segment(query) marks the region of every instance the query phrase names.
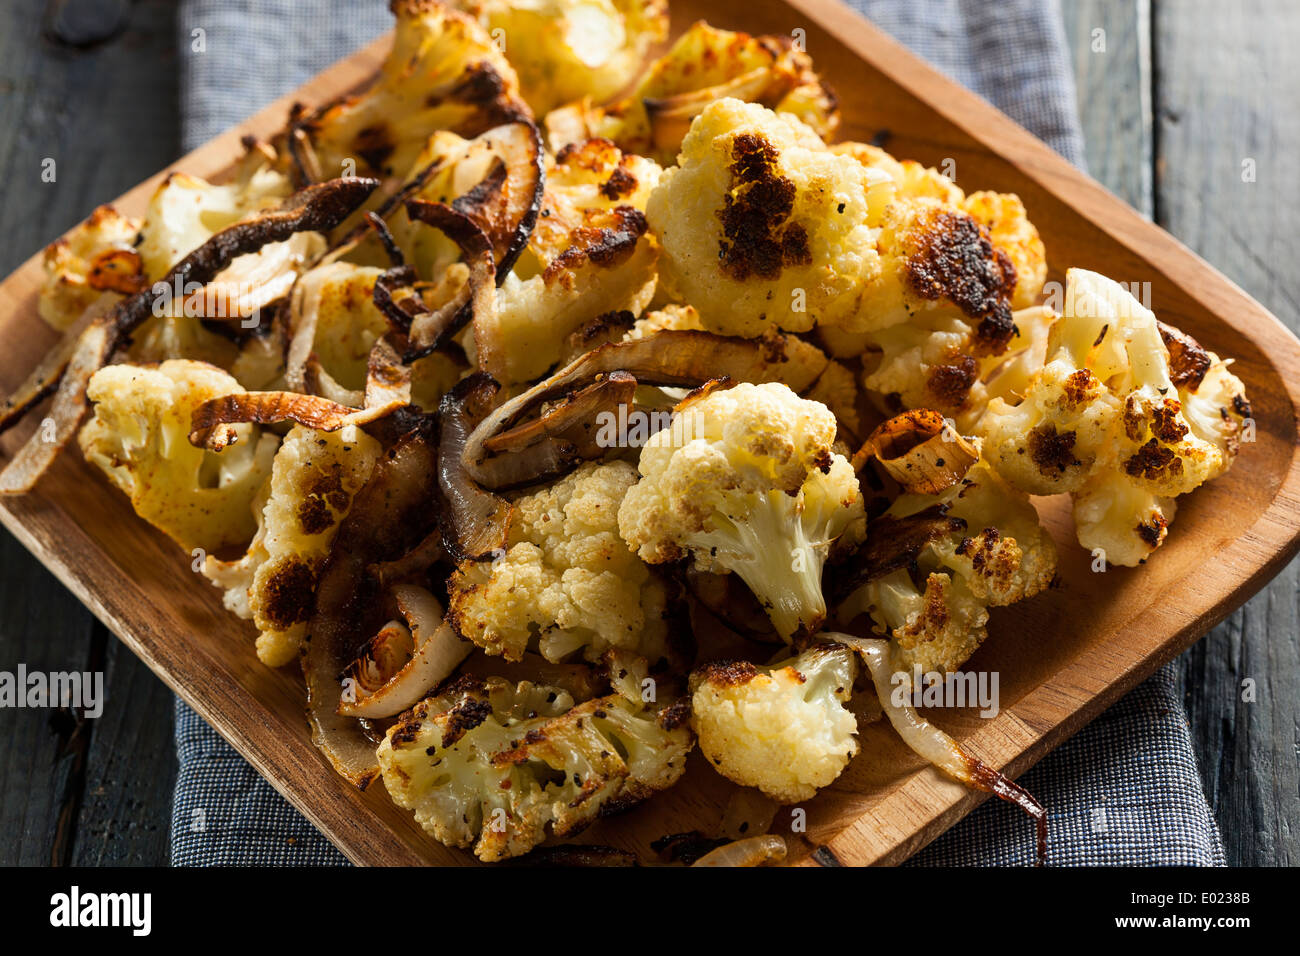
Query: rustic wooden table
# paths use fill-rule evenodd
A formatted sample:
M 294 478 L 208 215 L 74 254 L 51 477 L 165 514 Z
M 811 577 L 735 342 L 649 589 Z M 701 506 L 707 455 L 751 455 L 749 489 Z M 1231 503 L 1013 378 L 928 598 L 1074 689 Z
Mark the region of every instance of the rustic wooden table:
M 1300 331 L 1300 273 L 1294 271 L 1300 222 L 1300 61 L 1289 46 L 1300 39 L 1300 6 L 1285 0 L 1061 0 L 1075 66 L 1091 173 L 1203 255 L 1289 324 Z M 103 670 L 107 699 L 101 718 L 81 721 L 64 712 L 0 709 L 0 864 L 165 864 L 175 759 L 172 744 L 172 694 L 8 534 L 0 531 L 0 670 Z M 86 215 L 98 201 L 118 194 L 179 156 L 178 88 L 173 4 L 167 0 L 100 0 L 93 4 L 11 0 L 0 7 L 0 268 L 1 276 Z M 1300 563 L 1296 563 L 1179 661 L 1188 711 L 1206 792 L 1220 824 L 1230 865 L 1300 863 L 1300 749 Z M 124 25 L 107 39 L 95 41 L 120 11 Z M 45 159 L 56 161 L 55 182 L 41 180 Z M 57 22 L 58 11 L 69 8 L 95 11 Z

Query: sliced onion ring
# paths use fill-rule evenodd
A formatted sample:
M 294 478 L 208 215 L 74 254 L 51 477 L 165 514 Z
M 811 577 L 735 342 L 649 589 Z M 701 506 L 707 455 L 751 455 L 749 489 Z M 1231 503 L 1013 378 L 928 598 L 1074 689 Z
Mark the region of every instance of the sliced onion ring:
M 1021 807 L 1036 821 L 1037 841 L 1036 866 L 1045 865 L 1047 838 L 1047 815 L 1043 806 L 1022 787 L 968 753 L 950 736 L 924 719 L 908 702 L 895 703 L 892 680 L 895 670 L 891 661 L 891 644 L 888 640 L 865 638 L 834 632 L 823 632 L 821 636 L 857 650 L 869 670 L 881 705 L 895 730 L 911 750 L 958 781 Z
M 320 574 L 302 662 L 312 739 L 340 774 L 362 790 L 379 775 L 374 742 L 366 735 L 362 722 L 336 713 L 340 698 L 340 675 L 359 655 L 362 636 L 383 622 L 373 618 L 382 605 L 377 585 L 367 571 L 375 564 L 408 552 L 427 532 L 433 520 L 430 507 L 436 471 L 435 454 L 423 432 L 408 432 L 380 459 L 366 484 L 354 496 L 352 507 L 341 523 Z
M 197 407 L 192 414 L 189 440 L 193 445 L 219 451 L 233 442 L 236 436 L 234 431 L 220 426 L 236 423 L 273 424 L 286 421 L 292 421 L 319 431 L 334 432 L 346 426 L 368 424 L 391 413 L 407 403 L 391 399 L 385 404 L 370 408 L 358 409 L 336 403 L 322 397 L 294 392 L 269 391 L 236 393 L 209 400 Z
M 599 346 L 492 412 L 474 429 L 467 442 L 462 458 L 466 472 L 484 488 L 499 488 L 500 470 L 490 465 L 488 441 L 508 431 L 545 402 L 566 397 L 604 375 L 621 370 L 643 385 L 694 388 L 723 376 L 739 381 L 763 381 L 766 364 L 760 343 L 702 332 L 667 330 L 639 339 Z
M 784 839 L 778 835 L 766 834 L 758 836 L 750 837 L 725 844 L 707 853 L 692 864 L 693 867 L 755 867 L 771 862 L 782 862 L 786 858 L 787 850 Z
M 368 358 L 368 365 L 363 404 L 365 409 L 394 408 L 409 405 L 411 400 L 411 368 L 401 360 L 398 348 L 391 336 L 383 336 L 375 341 Z
M 85 411 L 87 386 L 95 371 L 107 364 L 125 337 L 153 314 L 155 303 L 174 288 L 208 284 L 236 258 L 304 231 L 326 231 L 339 223 L 376 188 L 378 180 L 353 178 L 333 180 L 306 188 L 288 198 L 280 207 L 234 224 L 217 233 L 175 265 L 164 279 L 119 302 L 110 312 L 93 320 L 80 334 L 63 370 L 51 413 L 55 428 L 52 437 L 39 429 L 0 473 L 0 493 L 15 494 L 27 493 L 72 438 Z M 55 374 L 67 345 L 61 342 L 40 366 Z M 17 404 L 28 410 L 31 386 Z
M 462 380 L 441 401 L 439 410 L 440 436 L 438 469 L 439 489 L 446 506 L 444 511 L 443 540 L 448 553 L 458 559 L 481 559 L 504 549 L 507 541 L 512 507 L 506 500 L 486 490 L 474 481 L 463 465 L 463 450 L 476 424 L 487 412 L 500 386 L 485 373 L 475 373 Z
M 434 351 L 468 322 L 481 316 L 490 317 L 496 308 L 496 280 L 497 270 L 492 244 L 474 219 L 460 210 L 446 204 L 413 199 L 406 202 L 406 212 L 411 219 L 439 229 L 460 248 L 465 262 L 469 267 L 469 276 L 462 293 L 436 311 L 426 311 L 412 317 L 409 329 L 410 343 L 406 357 L 410 361 Z
M 979 460 L 979 450 L 964 439 L 940 413 L 927 409 L 918 409 L 902 413 L 884 422 L 872 432 L 859 456 L 870 450 L 888 473 L 909 493 L 933 495 L 938 494 L 962 480 L 969 468 Z
M 637 385 L 636 379 L 626 372 L 616 371 L 581 389 L 541 416 L 492 437 L 485 444 L 494 454 L 481 463 L 480 473 L 488 477 L 487 486 L 499 490 L 531 485 L 561 475 L 581 461 L 601 458 L 609 451 L 608 442 L 602 443 L 601 416 L 612 415 L 615 422 L 620 421 L 620 409 L 633 409 Z
M 437 600 L 426 588 L 410 584 L 398 584 L 390 590 L 403 617 L 413 642 L 409 659 L 396 669 L 378 653 L 371 653 L 371 645 L 345 672 L 352 678 L 350 695 L 345 691 L 336 710 L 339 716 L 377 718 L 394 716 L 413 706 L 430 690 L 447 678 L 472 650 L 474 645 L 460 638 L 450 624 L 443 622 L 443 609 Z M 382 682 L 374 686 L 375 676 Z

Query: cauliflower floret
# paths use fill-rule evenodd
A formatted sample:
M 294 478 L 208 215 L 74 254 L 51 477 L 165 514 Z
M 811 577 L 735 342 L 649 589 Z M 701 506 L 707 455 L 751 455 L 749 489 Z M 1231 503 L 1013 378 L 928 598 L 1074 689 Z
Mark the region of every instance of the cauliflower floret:
M 1005 348 L 1014 331 L 1009 302 L 1016 283 L 1016 271 L 1008 256 L 994 245 L 987 231 L 972 217 L 960 209 L 931 198 L 898 198 L 884 209 L 875 243 L 879 258 L 877 271 L 865 282 L 856 312 L 840 323 L 850 332 L 876 332 L 935 312 L 956 314 L 973 327 L 975 339 L 994 355 Z
M 79 443 L 87 460 L 104 471 L 111 481 L 130 497 L 135 512 L 189 551 L 198 548 L 208 552 L 247 544 L 256 530 L 251 504 L 270 471 L 279 439 L 248 424 L 227 426 L 237 435 L 235 443 L 218 453 L 195 447 L 188 440 L 192 412 L 205 401 L 245 390 L 223 370 L 198 362 L 176 359 L 151 368 L 118 363 L 99 370 L 91 379 L 86 394 L 94 406 L 93 416 L 80 430 Z
M 829 153 L 815 133 L 796 119 L 733 98 L 712 102 L 694 121 L 682 145 L 678 168 L 667 170 L 647 204 L 647 218 L 664 251 L 660 262 L 661 280 L 670 294 L 697 307 L 708 330 L 754 338 L 772 325 L 788 331 L 807 331 L 817 324 L 841 321 L 855 313 L 864 286 L 878 277 L 881 266 L 876 249 L 876 232 L 868 225 L 871 204 L 886 202 L 889 194 L 877 196 L 875 186 L 889 183 L 887 175 L 862 167 L 854 158 Z
M 1113 564 L 1136 565 L 1163 542 L 1174 498 L 1225 472 L 1236 455 L 1240 425 L 1251 414 L 1241 382 L 1226 369 L 1228 364 L 1176 330 L 1165 327 L 1122 286 L 1094 273 L 1072 268 L 1068 273 L 1064 314 L 1050 330 L 1047 365 L 1030 379 L 1023 400 L 1015 407 L 1002 398 L 993 400 L 979 424 L 991 462 L 1014 485 L 1035 495 L 1068 492 L 1076 497 L 1076 527 L 1081 545 L 1091 550 L 1101 548 Z
M 337 261 L 314 268 L 302 276 L 295 287 L 288 316 L 289 356 L 294 363 L 304 363 L 306 380 L 289 384 L 345 405 L 360 407 L 363 403 L 370 354 L 376 340 L 391 330 L 388 321 L 373 302 L 374 282 L 384 273 L 382 269 Z M 434 352 L 411 363 L 413 401 L 426 408 L 435 409 L 441 396 L 458 381 L 464 368 L 445 352 Z
M 432 134 L 447 129 L 467 138 L 531 112 L 519 96 L 519 82 L 515 70 L 488 32 L 473 17 L 432 0 L 392 0 L 390 6 L 396 18 L 393 44 L 374 83 L 359 94 L 343 97 L 308 118 L 302 129 L 308 134 L 320 178 L 344 175 L 373 175 L 385 180 L 406 173 Z
M 417 822 L 436 839 L 449 846 L 470 847 L 486 862 L 525 854 L 549 835 L 562 838 L 575 834 L 600 815 L 629 807 L 674 784 L 682 774 L 693 741 L 682 706 L 668 708 L 658 714 L 643 712 L 617 694 L 576 705 L 566 690 L 523 682 L 513 686 L 500 678 L 466 678 L 408 710 L 388 731 L 376 752 L 385 785 L 395 804 L 414 811 Z
M 807 800 L 838 777 L 858 750 L 856 718 L 845 705 L 851 697 L 856 671 L 855 656 L 846 646 L 816 645 L 794 658 L 760 668 L 746 661 L 721 661 L 709 663 L 691 675 L 692 723 L 702 752 L 719 772 L 740 785 L 756 787 L 773 800 L 786 804 Z
M 587 463 L 553 485 L 516 499 L 506 551 L 488 562 L 465 561 L 451 578 L 449 618 L 462 636 L 495 655 L 519 661 L 534 638 L 546 660 L 559 661 L 580 650 L 588 660 L 596 660 L 610 648 L 640 650 L 654 663 L 667 643 L 665 584 L 619 538 L 618 519 L 620 502 L 637 480 L 636 468 L 626 461 L 605 463 Z
M 892 541 L 911 541 L 918 548 L 911 562 L 915 572 L 904 566 L 863 583 L 838 607 L 837 618 L 846 624 L 862 613 L 868 615 L 880 631 L 893 637 L 899 665 L 905 669 L 919 668 L 922 673 L 957 670 L 986 638 L 987 607 L 1008 605 L 1029 598 L 1050 586 L 1056 570 L 1056 548 L 1025 494 L 1010 487 L 983 457 L 970 467 L 963 479 L 938 495 L 904 494 L 869 528 L 870 540 L 887 549 Z
M 213 185 L 197 177 L 178 172 L 172 173 L 159 186 L 151 198 L 140 233 L 139 251 L 149 280 L 154 281 L 166 275 L 171 267 L 218 232 L 253 213 L 277 206 L 294 191 L 288 177 L 264 164 L 249 168 L 247 174 L 228 184 Z M 250 256 L 263 255 L 264 250 Z
M 766 609 L 778 633 L 788 641 L 800 632 L 814 633 L 826 615 L 821 575 L 830 544 L 843 534 L 859 532 L 864 509 L 855 473 L 846 459 L 830 450 L 836 434 L 835 416 L 822 404 L 801 399 L 783 383 L 745 384 L 688 399 L 675 409 L 672 426 L 656 433 L 642 449 L 639 468 L 643 477 L 626 495 L 619 510 L 618 525 L 623 538 L 646 562 L 663 563 L 690 555 L 701 572 L 737 572 Z
M 130 353 L 133 362 L 148 363 L 181 358 L 195 359 L 230 368 L 240 352 L 230 338 L 204 328 L 200 319 L 241 320 L 257 316 L 260 309 L 288 295 L 299 275 L 326 250 L 325 238 L 317 232 L 300 232 L 281 242 L 269 243 L 257 251 L 239 256 L 199 291 L 181 287 L 171 287 L 160 305 L 169 306 L 146 320 L 133 335 Z M 150 199 L 140 231 L 138 250 L 148 282 L 155 282 L 167 275 L 173 266 L 220 231 L 244 219 L 280 205 L 293 191 L 289 178 L 271 167 L 273 156 L 254 146 L 244 157 L 234 180 L 218 186 L 180 172 L 169 175 Z
M 38 298 L 38 312 L 45 321 L 60 331 L 67 329 L 89 308 L 107 295 L 110 302 L 115 302 L 120 296 L 134 293 L 144 286 L 141 260 L 133 245 L 140 226 L 139 220 L 119 214 L 111 205 L 97 207 L 90 217 L 66 235 L 47 246 L 42 257 L 45 279 Z
M 952 206 L 961 206 L 965 198 L 963 192 L 950 177 L 935 169 L 912 160 L 898 160 L 882 148 L 871 144 L 856 142 L 841 142 L 828 147 L 835 154 L 851 156 L 866 167 L 878 170 L 886 174 L 893 180 L 900 198 L 933 198 Z
M 328 434 L 297 425 L 286 435 L 274 459 L 270 477 L 256 504 L 258 531 L 244 556 L 235 561 L 223 561 L 209 554 L 201 570 L 213 583 L 224 589 L 223 604 L 239 617 L 253 620 L 259 631 L 256 648 L 259 659 L 269 667 L 281 667 L 297 657 L 312 608 L 317 575 L 356 492 L 367 481 L 382 449 L 379 442 L 353 425 Z
M 518 73 L 523 96 L 539 118 L 558 105 L 586 96 L 602 102 L 617 94 L 635 78 L 650 47 L 666 39 L 669 17 L 666 0 L 453 0 L 452 5 L 474 15 L 492 36 L 508 37 L 507 56 Z
M 990 382 L 997 394 L 1006 394 L 1027 376 L 1015 371 L 1021 364 L 1035 372 L 1042 364 L 1041 307 L 1032 307 L 1012 314 L 1013 332 L 1007 339 L 999 331 L 991 341 L 980 336 L 995 329 L 983 324 L 973 326 L 966 318 L 948 311 L 923 312 L 908 322 L 865 334 L 861 340 L 868 351 L 864 356 L 864 386 L 878 397 L 878 404 L 888 410 L 930 408 L 954 419 L 962 430 L 968 430 L 983 414 L 990 396 Z
M 549 113 L 545 120 L 552 149 L 592 137 L 609 139 L 628 152 L 650 156 L 667 166 L 673 162 L 691 121 L 709 104 L 724 97 L 735 97 L 792 115 L 823 137 L 833 136 L 840 120 L 836 98 L 814 72 L 811 58 L 784 36 L 756 36 L 719 29 L 699 20 L 682 33 L 665 55 L 651 64 L 627 98 L 606 107 L 592 105 L 602 99 L 596 94 Z
M 1035 226 L 1029 220 L 1024 206 L 1018 195 L 982 191 L 970 194 L 960 207 L 986 229 L 995 248 L 1006 254 L 1015 269 L 1015 285 L 1010 304 L 1012 309 L 1025 309 L 1035 304 L 1042 292 L 1047 273 L 1046 253 L 1044 244 Z
M 1013 309 L 1027 308 L 1035 303 L 1042 291 L 1047 271 L 1045 247 L 1036 228 L 1028 219 L 1023 204 L 1017 195 L 982 191 L 966 196 L 950 177 L 939 171 L 911 160 L 896 160 L 881 148 L 869 144 L 846 142 L 828 147 L 835 153 L 852 156 L 865 166 L 887 173 L 893 179 L 899 199 L 933 199 L 969 215 L 987 231 L 994 247 L 1006 254 L 1015 269 L 1016 281 L 1010 304 Z
M 499 289 L 496 315 L 475 321 L 472 346 L 479 364 L 505 385 L 537 379 L 564 357 L 567 338 L 585 325 L 608 314 L 626 312 L 638 317 L 654 295 L 659 247 L 647 229 L 643 208 L 660 175 L 661 169 L 649 160 L 623 154 L 607 142 L 594 140 L 565 149 L 549 164 L 542 210 L 527 247 Z

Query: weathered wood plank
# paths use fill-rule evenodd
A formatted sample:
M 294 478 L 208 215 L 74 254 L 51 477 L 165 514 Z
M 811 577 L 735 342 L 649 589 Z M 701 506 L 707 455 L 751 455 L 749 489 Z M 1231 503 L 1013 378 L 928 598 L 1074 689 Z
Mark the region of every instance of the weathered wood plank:
M 170 696 L 146 667 L 108 635 L 66 589 L 6 532 L 0 540 L 0 669 L 12 669 L 20 662 L 48 672 L 105 667 L 106 706 L 100 720 L 76 722 L 67 712 L 0 710 L 0 825 L 10 838 L 0 848 L 1 863 L 166 863 L 166 822 L 174 775 Z M 131 6 L 125 26 L 114 34 L 112 18 L 68 19 L 68 5 L 31 0 L 13 0 L 0 7 L 0 182 L 6 184 L 0 210 L 0 273 L 7 272 L 103 202 L 174 159 L 179 151 L 173 5 L 165 0 L 144 0 Z M 75 48 L 59 41 L 58 36 L 90 42 L 104 28 L 111 34 L 101 45 Z M 53 183 L 41 179 L 46 159 L 55 162 Z
M 1153 197 L 1150 0 L 1069 0 L 1062 10 L 1074 68 L 1089 172 L 1145 216 L 1152 215 Z
M 1293 267 L 1300 249 L 1300 197 L 1293 186 L 1300 177 L 1300 65 L 1293 48 L 1300 35 L 1300 6 L 1259 0 L 1224 5 L 1210 0 L 1157 0 L 1154 7 L 1155 68 L 1156 220 L 1228 274 L 1293 329 L 1300 329 L 1300 278 Z M 1300 766 L 1296 745 L 1300 721 L 1300 569 L 1293 562 L 1265 591 L 1183 657 L 1186 698 L 1206 788 L 1222 828 L 1229 864 L 1292 865 L 1300 861 Z

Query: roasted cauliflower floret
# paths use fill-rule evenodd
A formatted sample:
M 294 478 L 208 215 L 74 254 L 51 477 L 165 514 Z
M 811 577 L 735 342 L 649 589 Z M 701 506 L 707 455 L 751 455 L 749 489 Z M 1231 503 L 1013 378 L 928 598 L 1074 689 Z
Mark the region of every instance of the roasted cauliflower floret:
M 576 705 L 565 690 L 523 682 L 513 685 L 500 678 L 477 679 L 466 677 L 405 713 L 388 731 L 376 752 L 385 785 L 395 803 L 414 812 L 417 822 L 436 839 L 449 846 L 470 847 L 485 862 L 523 855 L 550 835 L 561 838 L 575 834 L 601 814 L 631 806 L 678 781 L 693 743 L 683 707 L 667 708 L 658 714 L 643 712 L 617 694 Z
M 970 467 L 964 478 L 938 495 L 903 494 L 869 528 L 868 541 L 883 552 L 910 546 L 911 564 L 870 579 L 853 591 L 836 613 L 845 625 L 861 614 L 869 615 L 879 631 L 893 637 L 898 665 L 905 670 L 919 669 L 921 673 L 957 670 L 987 637 L 988 607 L 1010 605 L 1048 589 L 1056 573 L 1056 548 L 1026 496 L 1005 483 L 983 458 Z
M 104 205 L 95 209 L 90 217 L 67 234 L 47 246 L 41 261 L 46 276 L 38 297 L 38 312 L 44 320 L 58 330 L 66 330 L 89 308 L 106 296 L 109 303 L 140 290 L 144 284 L 143 268 L 139 254 L 133 247 L 140 225 L 139 220 L 121 215 L 112 206 Z
M 636 467 L 624 461 L 604 463 L 587 463 L 551 486 L 516 499 L 506 551 L 490 561 L 465 561 L 451 578 L 449 616 L 461 635 L 492 654 L 519 661 L 532 640 L 547 660 L 560 661 L 580 651 L 589 660 L 596 660 L 611 647 L 642 651 L 653 662 L 662 656 L 667 640 L 665 584 L 619 538 L 618 515 L 625 494 L 637 481 Z
M 855 314 L 842 323 L 848 331 L 874 332 L 938 312 L 955 315 L 974 328 L 974 338 L 993 355 L 1004 350 L 1014 332 L 1010 303 L 1016 281 L 1016 271 L 1009 257 L 994 245 L 987 231 L 971 215 L 933 198 L 899 198 L 886 206 L 875 243 L 879 256 L 879 271 L 866 282 Z
M 606 142 L 595 140 L 565 148 L 549 164 L 542 210 L 526 249 L 499 289 L 496 315 L 476 319 L 472 344 L 478 363 L 505 385 L 537 379 L 566 355 L 566 339 L 584 326 L 607 315 L 625 312 L 638 317 L 655 292 L 659 246 L 648 232 L 643 208 L 662 171 L 652 161 L 624 154 Z
M 472 17 L 431 0 L 391 0 L 396 22 L 393 45 L 374 84 L 357 95 L 346 97 L 301 121 L 310 142 L 318 176 L 326 179 L 344 175 L 373 175 L 386 180 L 406 173 L 431 136 L 444 129 L 468 138 L 531 112 L 520 96 L 517 73 L 486 30 Z
M 968 195 L 960 207 L 986 230 L 994 247 L 1008 257 L 1015 271 L 1015 284 L 1010 303 L 1012 309 L 1024 309 L 1034 305 L 1042 292 L 1047 276 L 1046 249 L 1036 228 L 1028 218 L 1024 205 L 1017 195 L 982 191 Z
M 539 118 L 556 106 L 587 96 L 603 102 L 621 91 L 636 77 L 651 46 L 666 39 L 668 24 L 667 0 L 453 0 L 452 5 L 475 16 L 493 38 L 501 37 L 508 59 L 518 73 L 522 94 Z
M 161 183 L 151 198 L 140 232 L 139 250 L 148 280 L 153 281 L 165 276 L 171 267 L 218 232 L 254 213 L 276 207 L 294 191 L 288 177 L 273 169 L 262 154 L 251 154 L 255 159 L 244 159 L 244 173 L 228 184 L 214 185 L 200 178 L 179 172 L 172 173 Z M 323 252 L 323 241 L 316 235 L 317 244 Z M 264 255 L 265 249 L 249 257 Z
M 224 590 L 223 604 L 239 617 L 253 620 L 259 631 L 256 654 L 268 666 L 280 667 L 297 658 L 313 606 L 313 596 L 320 565 L 328 554 L 340 521 L 350 509 L 352 497 L 368 479 L 381 450 L 380 443 L 353 425 L 328 434 L 297 425 L 287 435 L 275 455 L 269 482 L 260 494 L 256 511 L 258 531 L 243 558 L 227 562 L 208 554 L 202 568 L 204 575 Z
M 188 442 L 192 412 L 206 400 L 245 391 L 234 379 L 222 370 L 200 362 L 175 360 L 151 368 L 118 363 L 97 371 L 90 381 L 86 394 L 94 405 L 93 414 L 78 435 L 86 460 L 103 470 L 113 484 L 129 496 L 136 513 L 188 550 L 199 548 L 209 552 L 247 544 L 257 530 L 251 504 L 270 472 L 279 439 L 248 424 L 227 426 L 238 436 L 233 444 L 218 453 L 195 447 Z
M 1008 257 L 1015 270 L 1015 284 L 1010 303 L 1012 309 L 1023 309 L 1035 304 L 1043 289 L 1047 272 L 1045 247 L 1018 195 L 981 191 L 967 196 L 948 175 L 912 160 L 897 160 L 880 147 L 856 142 L 846 142 L 829 146 L 832 152 L 854 157 L 864 166 L 886 173 L 893 180 L 899 199 L 932 199 L 969 215 L 985 229 L 993 246 Z
M 1031 373 L 1043 365 L 1042 335 L 1044 307 L 1038 306 L 1012 313 L 1013 333 L 1004 339 L 997 327 L 972 323 L 965 317 L 947 310 L 919 314 L 907 322 L 863 335 L 865 348 L 863 384 L 886 410 L 930 408 L 954 419 L 962 430 L 968 430 L 984 412 L 991 393 L 1006 394 L 1023 385 L 1028 373 L 1019 370 L 1022 365 Z M 996 332 L 992 340 L 982 337 L 988 332 Z
M 814 72 L 811 58 L 785 36 L 758 36 L 723 30 L 699 20 L 684 32 L 665 55 L 651 65 L 626 99 L 604 107 L 597 105 L 602 97 L 593 94 L 547 115 L 546 124 L 552 147 L 557 150 L 569 143 L 593 137 L 609 139 L 628 152 L 651 156 L 664 165 L 673 164 L 690 123 L 708 104 L 728 96 L 793 115 L 823 137 L 833 136 L 840 120 L 836 97 Z
M 720 661 L 707 664 L 691 675 L 691 722 L 703 754 L 719 772 L 736 783 L 757 788 L 777 802 L 788 804 L 806 800 L 836 779 L 858 751 L 856 718 L 847 708 L 857 670 L 854 655 L 846 646 L 815 645 L 796 657 L 760 668 L 746 661 Z
M 529 240 L 527 249 L 515 271 L 523 278 L 542 272 L 570 249 L 597 218 L 621 206 L 644 212 L 651 192 L 659 183 L 663 170 L 652 160 L 620 150 L 607 140 L 592 139 L 566 146 L 546 162 L 546 180 L 541 212 Z
M 321 233 L 300 232 L 281 242 L 269 243 L 257 251 L 236 257 L 227 268 L 198 290 L 172 285 L 155 306 L 155 313 L 134 333 L 130 353 L 135 362 L 146 363 L 182 358 L 197 359 L 230 368 L 240 353 L 232 340 L 202 326 L 201 319 L 257 324 L 261 308 L 287 296 L 298 278 L 325 250 L 326 242 Z M 272 168 L 273 157 L 254 144 L 245 155 L 232 182 L 216 185 L 180 172 L 169 175 L 152 196 L 141 227 L 138 250 L 148 282 L 162 279 L 179 261 L 226 227 L 280 205 L 293 191 L 288 177 Z
M 881 265 L 870 220 L 872 202 L 886 202 L 888 195 L 876 196 L 874 186 L 889 183 L 885 175 L 862 167 L 854 158 L 829 153 L 815 133 L 797 120 L 739 100 L 723 99 L 711 104 L 697 117 L 683 143 L 678 168 L 667 170 L 647 204 L 647 218 L 664 251 L 660 263 L 662 283 L 670 294 L 697 307 L 708 330 L 754 338 L 770 327 L 805 332 L 820 323 L 835 323 L 855 314 L 864 286 L 879 276 Z
M 1072 268 L 1068 273 L 1064 315 L 1051 327 L 1047 364 L 1029 379 L 1023 399 L 1016 406 L 1001 398 L 992 401 L 979 425 L 991 463 L 1014 485 L 1033 494 L 1072 493 L 1076 502 L 1075 518 L 1080 544 L 1091 550 L 1101 548 L 1111 563 L 1133 566 L 1162 543 L 1173 510 L 1170 500 L 1225 472 L 1236 455 L 1241 427 L 1251 413 L 1241 382 L 1227 370 L 1227 363 L 1180 332 L 1162 324 L 1122 286 L 1094 273 Z
M 783 383 L 743 384 L 688 399 L 675 408 L 672 426 L 655 433 L 642 449 L 639 468 L 643 479 L 629 490 L 619 510 L 618 525 L 624 540 L 646 561 L 659 564 L 690 556 L 699 571 L 739 574 L 765 608 L 779 634 L 788 641 L 801 632 L 813 633 L 826 617 L 821 575 L 830 545 L 844 533 L 860 533 L 864 507 L 853 467 L 830 449 L 836 434 L 835 416 L 822 404 L 801 399 Z

